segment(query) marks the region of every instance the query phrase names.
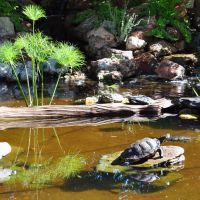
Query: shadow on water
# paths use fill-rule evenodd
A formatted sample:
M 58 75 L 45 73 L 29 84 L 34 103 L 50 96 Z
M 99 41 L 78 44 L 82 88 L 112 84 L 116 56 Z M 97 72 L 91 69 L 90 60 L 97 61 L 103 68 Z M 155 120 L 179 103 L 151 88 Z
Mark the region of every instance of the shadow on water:
M 132 175 L 125 175 L 118 172 L 114 173 L 92 172 L 85 172 L 80 174 L 77 178 L 71 179 L 65 182 L 61 189 L 67 192 L 77 192 L 91 190 L 96 189 L 94 190 L 107 191 L 117 194 L 121 192 L 129 192 L 131 191 L 139 193 L 151 193 L 160 191 L 172 186 L 181 180 L 182 180 L 182 175 L 178 172 L 161 171 L 163 170 L 155 172 L 143 172 L 137 171 L 137 173 Z

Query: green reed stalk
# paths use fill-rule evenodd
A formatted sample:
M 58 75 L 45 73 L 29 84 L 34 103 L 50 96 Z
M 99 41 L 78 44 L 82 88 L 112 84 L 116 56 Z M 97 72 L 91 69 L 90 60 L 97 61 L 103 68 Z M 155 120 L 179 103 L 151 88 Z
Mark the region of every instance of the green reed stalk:
M 16 65 L 15 67 L 14 63 L 10 62 L 10 65 L 14 74 L 16 78 L 17 83 L 20 90 L 20 92 L 23 97 L 25 101 L 27 107 L 29 105 L 25 94 L 22 87 L 17 74 L 15 69 Z
M 56 83 L 54 88 L 53 93 L 50 100 L 49 105 L 51 105 L 55 95 L 56 89 L 57 91 L 58 84 L 60 80 L 62 72 L 60 72 Z

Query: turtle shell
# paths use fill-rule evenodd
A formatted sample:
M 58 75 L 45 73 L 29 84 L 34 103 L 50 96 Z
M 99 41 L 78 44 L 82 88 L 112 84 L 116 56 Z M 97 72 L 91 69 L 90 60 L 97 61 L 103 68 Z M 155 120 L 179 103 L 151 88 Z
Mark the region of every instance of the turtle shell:
M 160 147 L 160 141 L 156 138 L 145 138 L 140 140 L 139 140 L 132 144 L 126 149 L 125 149 L 117 159 L 112 162 L 112 164 L 121 164 L 126 163 L 131 164 L 136 163 L 140 163 L 144 162 L 149 158 L 153 157 Z

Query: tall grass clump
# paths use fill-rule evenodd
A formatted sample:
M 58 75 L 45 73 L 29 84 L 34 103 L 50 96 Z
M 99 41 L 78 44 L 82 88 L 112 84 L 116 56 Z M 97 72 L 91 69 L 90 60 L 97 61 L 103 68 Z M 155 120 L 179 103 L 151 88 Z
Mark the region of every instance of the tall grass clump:
M 84 63 L 84 56 L 77 48 L 70 44 L 64 43 L 54 43 L 51 39 L 40 32 L 35 32 L 35 25 L 36 21 L 42 18 L 46 18 L 45 11 L 41 7 L 34 5 L 30 5 L 24 8 L 23 12 L 32 22 L 32 33 L 28 33 L 22 36 L 18 36 L 14 44 L 9 42 L 0 45 L 0 61 L 10 65 L 16 78 L 21 94 L 25 101 L 27 106 L 34 106 L 43 105 L 44 101 L 44 74 L 43 63 L 48 61 L 51 57 L 60 64 L 60 68 L 66 67 L 70 69 L 82 66 Z M 27 97 L 24 92 L 19 78 L 16 72 L 16 64 L 19 60 L 24 62 L 26 74 L 28 93 Z M 31 61 L 32 65 L 32 76 L 31 74 L 32 84 L 29 79 L 29 75 L 27 70 L 26 61 L 27 57 Z M 51 98 L 48 104 L 51 104 L 55 95 L 56 90 L 58 84 L 61 77 L 61 73 L 59 73 L 57 82 Z M 38 94 L 38 89 L 40 83 L 41 85 L 41 94 Z M 62 72 L 62 68 L 60 71 Z M 41 99 L 41 101 L 38 100 Z

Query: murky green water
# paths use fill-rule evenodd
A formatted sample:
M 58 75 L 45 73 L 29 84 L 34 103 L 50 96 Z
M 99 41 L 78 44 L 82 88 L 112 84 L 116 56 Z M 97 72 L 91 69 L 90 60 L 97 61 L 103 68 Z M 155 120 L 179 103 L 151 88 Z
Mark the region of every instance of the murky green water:
M 83 172 L 78 177 L 72 178 L 65 182 L 61 181 L 43 189 L 28 189 L 20 184 L 12 185 L 0 184 L 0 199 L 37 199 L 44 200 L 48 199 L 59 200 L 69 199 L 80 200 L 87 200 L 116 199 L 125 200 L 129 199 L 152 200 L 161 200 L 165 199 L 176 200 L 196 200 L 200 199 L 200 192 L 199 188 L 200 180 L 200 164 L 199 160 L 200 148 L 200 142 L 195 141 L 187 143 L 182 143 L 178 142 L 174 145 L 182 146 L 185 150 L 186 161 L 184 163 L 184 168 L 178 171 L 167 173 L 163 172 L 162 176 L 156 181 L 152 183 L 147 183 L 135 182 L 130 177 L 127 184 L 127 178 L 121 179 L 108 174 L 94 174 L 93 169 L 102 155 L 115 152 L 123 149 L 136 140 L 145 137 L 160 136 L 168 132 L 174 135 L 181 135 L 196 136 L 200 135 L 200 126 L 199 121 L 188 121 L 181 120 L 175 117 L 170 117 L 153 122 L 137 123 L 129 124 L 117 123 L 95 126 L 80 126 L 60 127 L 56 128 L 57 136 L 51 128 L 43 129 L 39 129 L 39 135 L 37 145 L 42 148 L 41 155 L 45 161 L 51 157 L 56 160 L 65 153 L 79 153 L 87 159 L 87 165 Z M 9 129 L 0 131 L 0 141 L 5 141 L 11 144 L 11 146 L 21 146 L 25 152 L 21 154 L 21 158 L 26 158 L 28 145 L 30 148 L 28 162 L 34 160 L 34 154 L 35 150 L 33 133 L 30 136 L 30 129 L 18 128 L 20 129 Z M 120 91 L 127 91 L 135 93 L 149 93 L 154 91 L 153 97 L 156 94 L 163 95 L 161 94 L 169 95 L 170 86 L 164 91 L 154 85 L 145 90 L 142 86 L 123 88 Z M 65 98 L 56 102 L 58 104 L 63 104 L 74 98 L 76 99 L 76 93 L 73 97 Z M 8 105 L 12 106 L 19 105 L 21 102 L 11 101 L 9 102 L 2 102 L 2 105 Z M 80 98 L 88 94 L 78 92 Z M 65 89 L 62 84 L 60 91 Z M 185 90 L 179 94 L 182 96 Z M 173 144 L 168 142 L 166 145 Z M 164 84 L 162 87 L 166 87 Z

